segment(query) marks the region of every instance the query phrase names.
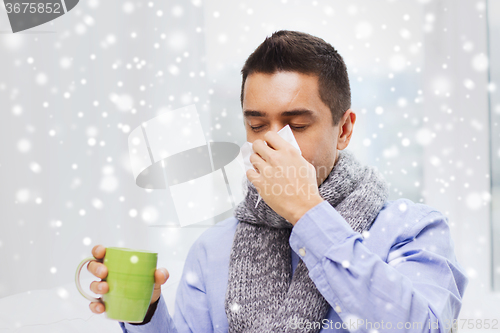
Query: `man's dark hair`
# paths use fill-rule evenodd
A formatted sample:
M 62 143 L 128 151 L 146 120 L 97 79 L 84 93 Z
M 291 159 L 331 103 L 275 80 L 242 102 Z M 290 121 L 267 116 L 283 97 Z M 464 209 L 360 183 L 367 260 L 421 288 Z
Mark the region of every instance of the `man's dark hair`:
M 319 93 L 320 98 L 331 110 L 334 125 L 337 125 L 341 118 L 351 105 L 351 95 L 347 69 L 343 59 L 333 47 L 322 39 L 303 32 L 284 30 L 275 32 L 264 40 L 247 59 L 241 71 L 242 75 L 242 82 L 240 100 L 243 107 L 243 96 L 245 83 L 248 76 L 253 73 L 259 73 L 272 74 L 278 71 L 293 71 L 305 74 L 313 74 L 318 77 Z

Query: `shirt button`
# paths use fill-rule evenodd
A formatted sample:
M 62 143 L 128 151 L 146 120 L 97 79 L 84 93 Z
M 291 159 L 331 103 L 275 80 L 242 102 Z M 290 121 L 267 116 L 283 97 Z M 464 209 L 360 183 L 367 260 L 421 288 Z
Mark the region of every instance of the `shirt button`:
M 300 248 L 299 250 L 299 254 L 303 257 L 306 255 L 305 248 Z
M 337 313 L 340 313 L 341 311 L 341 309 L 339 305 L 337 303 L 336 306 L 334 309 Z

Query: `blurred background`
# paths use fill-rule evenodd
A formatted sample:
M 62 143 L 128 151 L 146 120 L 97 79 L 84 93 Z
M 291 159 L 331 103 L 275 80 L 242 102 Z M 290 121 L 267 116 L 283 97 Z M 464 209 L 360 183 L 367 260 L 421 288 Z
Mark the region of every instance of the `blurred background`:
M 499 319 L 500 295 L 500 102 L 498 87 L 500 76 L 500 2 L 492 0 L 285 0 L 221 1 L 209 0 L 157 1 L 120 1 L 82 0 L 72 11 L 49 23 L 13 35 L 4 5 L 0 4 L 0 267 L 0 329 L 27 332 L 62 324 L 97 325 L 88 331 L 120 331 L 117 323 L 90 312 L 87 301 L 77 293 L 74 283 L 75 268 L 97 244 L 152 250 L 159 253 L 158 267 L 167 267 L 171 277 L 163 289 L 171 315 L 175 292 L 188 249 L 204 230 L 231 215 L 232 211 L 186 228 L 176 225 L 169 190 L 147 190 L 135 185 L 128 148 L 128 136 L 133 129 L 164 112 L 195 104 L 207 141 L 231 142 L 241 146 L 246 140 L 240 105 L 241 69 L 247 56 L 272 32 L 283 29 L 304 31 L 322 38 L 336 48 L 347 64 L 352 94 L 352 108 L 357 116 L 350 148 L 363 163 L 378 167 L 390 184 L 390 201 L 402 197 L 437 208 L 449 218 L 456 254 L 470 278 L 460 318 Z M 59 310 L 72 303 L 74 312 L 31 311 L 31 307 L 49 302 Z M 94 279 L 85 269 L 81 277 L 88 285 Z

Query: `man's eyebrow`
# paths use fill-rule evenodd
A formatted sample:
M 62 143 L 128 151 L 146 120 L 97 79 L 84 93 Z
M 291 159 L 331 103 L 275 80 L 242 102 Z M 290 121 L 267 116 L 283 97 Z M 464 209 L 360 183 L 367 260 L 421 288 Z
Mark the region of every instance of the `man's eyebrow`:
M 314 112 L 312 110 L 306 109 L 294 109 L 296 110 L 291 110 L 283 112 L 279 115 L 284 117 L 301 115 L 314 116 Z M 250 110 L 246 110 L 242 113 L 244 113 L 244 117 L 266 117 L 267 113 L 262 111 Z
M 313 116 L 314 114 L 314 112 L 308 109 L 294 109 L 296 110 L 285 111 L 281 113 L 281 116 L 291 116 L 302 115 Z
M 244 117 L 263 117 L 267 116 L 267 113 L 259 111 L 250 110 L 246 110 L 242 113 L 244 113 Z

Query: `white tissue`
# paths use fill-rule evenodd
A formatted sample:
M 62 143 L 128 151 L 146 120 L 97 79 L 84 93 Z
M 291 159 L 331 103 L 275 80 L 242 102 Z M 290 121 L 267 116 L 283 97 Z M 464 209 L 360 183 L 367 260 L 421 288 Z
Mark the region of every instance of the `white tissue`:
M 245 168 L 245 171 L 252 169 L 256 171 L 251 162 L 250 161 L 250 156 L 254 153 L 253 148 L 253 143 L 249 142 L 245 142 L 241 147 L 241 151 Z M 300 148 L 297 142 L 289 125 L 287 125 L 277 132 L 281 137 L 291 144 L 301 152 Z M 257 206 L 261 199 L 260 194 L 255 207 Z

